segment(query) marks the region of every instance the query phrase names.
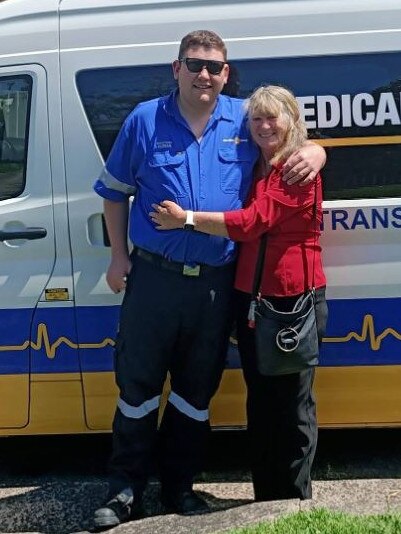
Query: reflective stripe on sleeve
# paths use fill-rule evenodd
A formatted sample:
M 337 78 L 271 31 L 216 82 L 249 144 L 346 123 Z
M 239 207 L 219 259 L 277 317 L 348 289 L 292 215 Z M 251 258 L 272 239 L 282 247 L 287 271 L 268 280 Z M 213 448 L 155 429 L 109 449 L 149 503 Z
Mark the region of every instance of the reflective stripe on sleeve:
M 172 391 L 169 396 L 168 401 L 178 410 L 182 413 L 191 418 L 201 422 L 209 420 L 209 409 L 203 410 L 199 410 L 194 407 L 190 404 L 184 399 Z
M 124 416 L 128 418 L 138 419 L 144 417 L 159 407 L 160 401 L 160 394 L 151 399 L 147 400 L 137 407 L 130 405 L 120 398 L 118 400 L 117 405 L 119 409 Z
M 107 188 L 129 195 L 134 195 L 137 189 L 133 186 L 122 182 L 118 180 L 111 174 L 109 172 L 105 166 L 100 175 L 98 180 L 104 184 Z

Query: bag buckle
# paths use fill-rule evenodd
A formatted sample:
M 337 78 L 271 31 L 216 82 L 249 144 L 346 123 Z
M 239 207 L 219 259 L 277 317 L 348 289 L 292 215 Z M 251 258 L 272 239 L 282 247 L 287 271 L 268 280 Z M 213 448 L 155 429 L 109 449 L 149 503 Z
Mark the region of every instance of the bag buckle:
M 299 334 L 294 328 L 290 327 L 285 327 L 278 332 L 276 336 L 276 343 L 280 350 L 287 353 L 293 352 L 297 348 L 299 344 Z
M 184 264 L 182 274 L 186 276 L 193 276 L 198 277 L 200 274 L 200 265 L 197 265 L 193 266 Z

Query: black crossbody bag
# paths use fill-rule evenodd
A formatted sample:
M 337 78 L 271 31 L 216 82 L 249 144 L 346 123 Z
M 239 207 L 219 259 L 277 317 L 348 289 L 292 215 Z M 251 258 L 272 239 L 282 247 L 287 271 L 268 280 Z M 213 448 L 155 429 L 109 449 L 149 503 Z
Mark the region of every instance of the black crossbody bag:
M 250 322 L 254 322 L 255 332 L 256 356 L 258 371 L 263 375 L 284 375 L 298 372 L 318 365 L 319 357 L 319 348 L 315 308 L 315 256 L 316 252 L 314 246 L 312 285 L 305 293 L 300 296 L 290 311 L 278 311 L 268 299 L 262 298 L 260 290 L 268 238 L 266 234 L 262 234 L 255 271 L 251 304 L 249 314 Z M 317 186 L 315 184 L 313 215 L 316 231 L 317 213 Z

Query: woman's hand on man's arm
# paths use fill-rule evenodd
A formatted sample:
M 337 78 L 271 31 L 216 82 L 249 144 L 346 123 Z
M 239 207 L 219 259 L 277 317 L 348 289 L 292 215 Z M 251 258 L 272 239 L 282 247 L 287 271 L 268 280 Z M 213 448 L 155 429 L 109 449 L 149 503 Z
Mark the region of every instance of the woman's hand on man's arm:
M 148 214 L 158 230 L 183 229 L 186 221 L 186 211 L 172 201 L 165 200 L 157 204 L 152 204 L 152 208 L 156 210 Z M 227 237 L 228 235 L 223 212 L 194 212 L 194 229 L 200 232 L 220 236 Z
M 186 211 L 182 209 L 179 205 L 172 201 L 165 200 L 157 204 L 152 204 L 152 207 L 155 211 L 149 213 L 150 218 L 155 224 L 158 230 L 183 229 L 186 219 Z

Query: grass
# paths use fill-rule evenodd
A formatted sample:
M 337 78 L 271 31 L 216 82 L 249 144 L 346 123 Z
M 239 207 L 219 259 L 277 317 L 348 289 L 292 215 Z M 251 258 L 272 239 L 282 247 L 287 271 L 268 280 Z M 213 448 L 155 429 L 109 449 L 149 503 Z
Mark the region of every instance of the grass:
M 259 524 L 251 527 L 230 530 L 228 534 L 401 534 L 401 514 L 391 513 L 381 515 L 359 516 L 337 512 L 333 512 L 323 509 L 316 509 L 306 512 L 300 512 L 282 517 L 276 520 Z

